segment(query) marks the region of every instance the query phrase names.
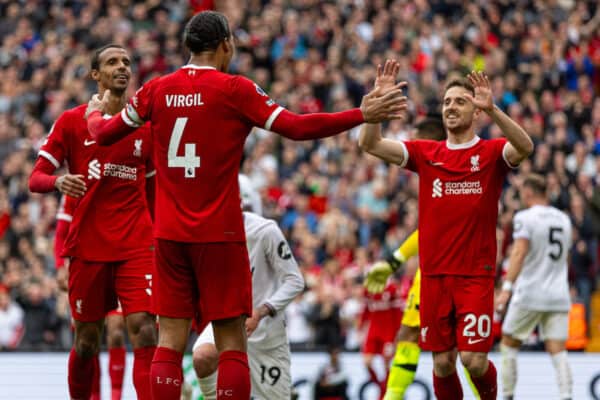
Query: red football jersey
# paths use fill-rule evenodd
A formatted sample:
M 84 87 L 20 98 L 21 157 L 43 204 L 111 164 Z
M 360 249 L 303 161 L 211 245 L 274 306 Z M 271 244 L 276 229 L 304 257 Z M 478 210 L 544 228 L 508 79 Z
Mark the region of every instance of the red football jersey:
M 77 199 L 67 195 L 63 195 L 60 201 L 58 211 L 56 217 L 57 220 L 63 220 L 68 222 L 72 221 L 74 210 L 77 204 Z
M 111 261 L 124 260 L 134 257 L 139 251 L 152 245 L 152 225 L 146 201 L 145 188 L 146 175 L 152 175 L 154 171 L 150 161 L 151 151 L 151 137 L 147 126 L 142 127 L 126 138 L 111 146 L 105 147 L 98 146 L 88 133 L 86 121 L 84 115 L 87 104 L 65 111 L 57 120 L 39 152 L 39 156 L 44 157 L 58 168 L 66 162 L 70 173 L 84 175 L 87 187 L 86 194 L 71 204 L 74 209 L 72 222 L 66 240 L 63 255 L 80 258 L 89 261 Z
M 155 237 L 182 242 L 228 242 L 245 240 L 237 176 L 246 138 L 255 125 L 268 130 L 283 109 L 270 99 L 262 89 L 246 78 L 220 72 L 211 67 L 188 65 L 173 73 L 150 81 L 141 87 L 121 114 L 124 122 L 133 127 L 138 126 L 145 121 L 151 121 L 154 150 L 153 160 L 157 170 L 157 180 L 155 226 Z
M 369 321 L 368 336 L 377 335 L 384 337 L 389 334 L 393 338 L 400 326 L 402 318 L 404 305 L 405 302 L 400 289 L 395 283 L 389 283 L 382 293 L 372 294 L 365 289 L 364 293 L 366 302 L 365 309 L 361 318 L 364 322 Z
M 506 139 L 485 140 L 475 137 L 472 141 L 458 145 L 443 142 L 420 140 L 404 142 L 407 153 L 406 168 L 419 174 L 419 252 L 422 275 L 454 275 L 491 276 L 495 275 L 496 255 L 496 228 L 498 213 L 498 204 L 504 181 L 510 166 L 504 155 Z

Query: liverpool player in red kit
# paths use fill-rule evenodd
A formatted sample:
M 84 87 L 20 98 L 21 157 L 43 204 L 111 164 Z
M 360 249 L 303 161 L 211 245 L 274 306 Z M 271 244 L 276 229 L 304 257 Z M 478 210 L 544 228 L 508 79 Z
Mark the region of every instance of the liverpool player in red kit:
M 77 199 L 72 221 L 65 242 L 63 255 L 70 257 L 68 284 L 70 306 L 75 323 L 75 340 L 69 359 L 69 391 L 72 399 L 89 399 L 95 370 L 94 359 L 98 352 L 106 312 L 115 309 L 119 300 L 125 316 L 130 339 L 134 348 L 133 380 L 139 399 L 151 400 L 149 373 L 156 342 L 155 321 L 151 314 L 152 242 L 152 227 L 146 193 L 152 195 L 153 189 L 147 191 L 146 184 L 152 184 L 154 171 L 150 161 L 151 137 L 147 126 L 138 129 L 128 139 L 109 147 L 100 147 L 89 134 L 84 116 L 86 106 L 82 105 L 65 112 L 58 118 L 41 149 L 29 182 L 30 190 L 36 192 L 49 192 L 56 189 Z M 126 90 L 131 76 L 130 57 L 120 45 L 108 45 L 96 51 L 91 63 L 91 75 L 105 96 L 107 114 L 119 112 L 126 102 Z M 69 173 L 61 176 L 53 176 L 54 171 L 65 163 L 69 166 Z
M 155 312 L 159 315 L 159 343 L 152 366 L 152 389 L 154 398 L 164 400 L 179 399 L 182 379 L 181 360 L 188 336 L 191 318 L 198 317 L 202 323 L 212 321 L 216 345 L 219 351 L 217 398 L 247 400 L 251 394 L 244 325 L 245 317 L 252 314 L 251 283 L 237 178 L 244 142 L 252 127 L 259 126 L 295 140 L 317 139 L 345 131 L 366 121 L 377 122 L 397 117 L 407 104 L 399 88 L 394 88 L 384 96 L 377 96 L 377 92 L 365 96 L 360 108 L 333 114 L 296 115 L 284 109 L 271 100 L 262 89 L 246 78 L 225 73 L 234 53 L 233 39 L 226 18 L 220 13 L 208 11 L 195 15 L 188 23 L 184 31 L 184 42 L 191 52 L 190 64 L 169 75 L 152 80 L 142 87 L 119 116 L 104 121 L 101 114 L 105 104 L 96 97 L 89 104 L 88 128 L 99 144 L 111 144 L 124 137 L 146 121 L 151 121 L 157 179 L 156 214 L 154 232 L 156 239 L 155 285 L 153 303 Z
M 380 386 L 381 399 L 385 391 L 385 387 L 389 365 L 394 355 L 396 334 L 401 324 L 403 314 L 404 300 L 408 291 L 408 287 L 403 291 L 400 283 L 395 280 L 391 280 L 381 293 L 370 293 L 365 289 L 364 293 L 365 299 L 365 305 L 360 318 L 360 326 L 368 324 L 368 327 L 365 340 L 362 348 L 363 360 L 369 374 L 370 380 Z M 386 376 L 381 381 L 378 377 L 373 367 L 373 360 L 376 355 L 382 355 L 386 369 Z
M 526 132 L 514 121 L 494 105 L 488 78 L 482 72 L 472 72 L 467 79 L 454 80 L 447 84 L 442 105 L 443 118 L 448 137 L 446 142 L 418 140 L 407 142 L 395 141 L 382 138 L 379 125 L 369 123 L 362 128 L 359 144 L 362 149 L 387 161 L 395 163 L 419 174 L 419 244 L 422 279 L 420 311 L 421 323 L 420 347 L 433 352 L 434 366 L 434 388 L 437 399 L 462 399 L 462 390 L 456 371 L 457 352 L 483 400 L 496 399 L 497 389 L 496 369 L 486 356 L 493 344 L 491 335 L 496 257 L 496 237 L 495 232 L 499 199 L 505 177 L 511 167 L 515 167 L 533 151 L 533 144 Z M 506 138 L 487 140 L 480 139 L 475 132 L 475 122 L 482 112 L 500 127 Z M 380 87 L 393 86 L 399 68 L 397 63 L 389 60 L 377 80 Z

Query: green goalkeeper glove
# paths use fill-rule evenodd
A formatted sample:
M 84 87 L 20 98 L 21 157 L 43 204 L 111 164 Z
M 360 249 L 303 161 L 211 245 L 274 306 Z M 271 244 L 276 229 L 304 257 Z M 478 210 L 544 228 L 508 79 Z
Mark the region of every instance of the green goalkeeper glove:
M 391 275 L 401 267 L 403 263 L 392 255 L 385 261 L 378 261 L 370 268 L 367 274 L 364 285 L 369 293 L 380 293 L 384 290 L 390 275 Z

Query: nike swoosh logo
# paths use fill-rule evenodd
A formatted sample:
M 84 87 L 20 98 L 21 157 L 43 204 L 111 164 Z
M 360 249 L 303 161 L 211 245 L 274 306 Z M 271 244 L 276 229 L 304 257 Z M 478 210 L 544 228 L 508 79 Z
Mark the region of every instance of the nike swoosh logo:
M 444 164 L 443 162 L 432 162 L 432 165 L 435 166 L 440 166 Z
M 88 142 L 87 138 L 85 141 L 84 139 L 84 146 L 89 146 L 97 142 L 94 140 L 89 140 Z
M 475 339 L 477 340 L 468 339 L 468 343 L 469 345 L 474 344 L 481 342 L 485 340 L 484 338 L 480 339 Z

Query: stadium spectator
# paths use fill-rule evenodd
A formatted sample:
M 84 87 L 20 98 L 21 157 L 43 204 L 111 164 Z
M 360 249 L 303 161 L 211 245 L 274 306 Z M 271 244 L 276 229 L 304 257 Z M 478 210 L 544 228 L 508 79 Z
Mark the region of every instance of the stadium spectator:
M 0 284 L 0 350 L 13 350 L 17 348 L 23 336 L 23 319 L 24 313 L 21 307 L 15 302 L 11 298 L 6 287 Z

